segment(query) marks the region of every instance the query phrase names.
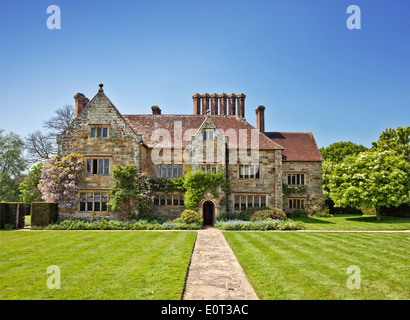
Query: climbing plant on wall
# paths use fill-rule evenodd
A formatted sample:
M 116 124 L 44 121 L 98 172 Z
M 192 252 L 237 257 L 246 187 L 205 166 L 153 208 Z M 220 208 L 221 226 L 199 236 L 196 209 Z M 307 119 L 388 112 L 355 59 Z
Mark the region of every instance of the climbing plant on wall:
M 208 188 L 214 196 L 218 198 L 218 187 L 227 194 L 230 194 L 230 185 L 229 180 L 226 179 L 222 171 L 212 172 L 205 172 L 201 170 L 194 170 L 190 167 L 186 170 L 185 174 L 175 179 L 163 178 L 150 178 L 150 182 L 152 191 L 157 191 L 168 192 L 175 191 L 184 192 L 185 194 L 184 200 L 186 209 L 196 210 L 205 192 Z
M 185 194 L 185 207 L 188 209 L 196 210 L 202 197 L 205 190 L 210 189 L 213 196 L 218 197 L 218 186 L 227 194 L 231 193 L 230 192 L 230 185 L 229 180 L 226 179 L 222 171 L 212 172 L 205 172 L 201 170 L 194 171 L 188 170 L 184 177 L 184 187 L 186 191 Z

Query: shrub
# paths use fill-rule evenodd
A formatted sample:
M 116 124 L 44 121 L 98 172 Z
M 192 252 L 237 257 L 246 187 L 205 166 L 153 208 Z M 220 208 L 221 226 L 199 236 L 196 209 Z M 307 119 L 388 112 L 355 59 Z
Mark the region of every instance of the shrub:
M 31 205 L 31 225 L 34 226 L 44 226 L 57 221 L 58 217 L 58 204 L 54 203 L 40 202 L 33 202 Z
M 286 216 L 289 218 L 303 217 L 307 216 L 307 212 L 305 210 L 301 209 L 297 209 L 292 212 L 286 212 Z
M 305 202 L 305 209 L 308 215 L 311 216 L 319 212 L 322 212 L 323 210 L 323 199 L 315 193 L 308 195 Z
M 313 215 L 316 217 L 334 217 L 333 215 L 329 213 L 329 208 L 325 208 L 322 212 L 318 212 Z
M 285 221 L 281 220 L 267 219 L 268 220 L 246 221 L 240 220 L 218 221 L 215 225 L 216 228 L 223 230 L 262 230 L 260 231 L 269 230 L 301 230 L 306 228 L 302 222 L 298 221 L 287 220 Z
M 194 223 L 202 225 L 203 223 L 203 219 L 201 215 L 197 212 L 196 211 L 187 209 L 186 211 L 185 209 L 181 215 L 181 218 L 184 223 L 189 223 L 187 224 Z
M 32 229 L 39 230 L 45 229 L 46 230 L 196 230 L 201 229 L 201 225 L 193 223 L 190 224 L 182 222 L 167 221 L 163 223 L 156 222 L 152 222 L 145 220 L 119 220 L 97 219 L 94 218 L 90 220 L 80 219 L 69 219 L 60 221 L 57 223 L 46 226 L 33 226 Z
M 76 210 L 79 203 L 78 193 L 79 189 L 78 185 L 85 163 L 83 156 L 79 154 L 71 154 L 62 158 L 58 156 L 55 157 L 46 161 L 41 170 L 41 177 L 38 188 L 42 194 L 42 198 L 46 201 L 52 203 L 58 203 L 61 208 L 72 210 Z
M 276 208 L 269 208 L 267 209 L 255 211 L 251 217 L 250 218 L 251 221 L 261 220 L 270 219 L 278 219 L 282 220 L 286 218 L 286 216 L 284 212 L 280 209 Z

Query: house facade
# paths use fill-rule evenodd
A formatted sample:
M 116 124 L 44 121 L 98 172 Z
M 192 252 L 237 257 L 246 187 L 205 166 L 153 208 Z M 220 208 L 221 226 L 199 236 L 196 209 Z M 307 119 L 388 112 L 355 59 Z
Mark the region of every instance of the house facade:
M 205 191 L 197 209 L 204 218 L 205 223 L 211 223 L 221 212 L 237 212 L 250 207 L 269 206 L 281 208 L 290 211 L 303 207 L 307 195 L 313 193 L 322 194 L 321 156 L 311 132 L 265 132 L 265 106 L 258 106 L 255 112 L 257 120 L 256 128 L 245 120 L 245 94 L 193 94 L 193 114 L 163 114 L 158 106 L 151 106 L 151 114 L 137 114 L 131 115 L 121 114 L 105 94 L 101 83 L 98 93 L 90 100 L 80 93 L 75 94 L 75 118 L 67 129 L 58 136 L 58 154 L 62 156 L 77 152 L 84 156 L 86 165 L 79 184 L 79 193 L 80 203 L 77 211 L 61 212 L 66 215 L 87 216 L 112 216 L 107 207 L 109 192 L 114 183 L 112 171 L 116 165 L 134 164 L 139 170 L 155 177 L 176 178 L 184 174 L 187 169 L 210 171 L 222 171 L 231 184 L 231 192 L 228 196 L 220 189 L 217 196 L 209 190 Z M 179 216 L 184 209 L 184 194 L 179 192 L 156 192 L 154 198 L 153 215 L 173 218 Z M 291 188 L 284 199 L 282 191 L 282 184 L 300 188 Z

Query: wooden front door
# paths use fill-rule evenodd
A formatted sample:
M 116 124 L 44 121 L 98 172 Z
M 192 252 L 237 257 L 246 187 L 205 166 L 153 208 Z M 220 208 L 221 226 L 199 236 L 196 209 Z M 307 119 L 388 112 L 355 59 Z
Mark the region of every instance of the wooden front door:
M 208 201 L 203 204 L 203 213 L 204 225 L 213 225 L 214 209 L 214 205 L 212 202 Z

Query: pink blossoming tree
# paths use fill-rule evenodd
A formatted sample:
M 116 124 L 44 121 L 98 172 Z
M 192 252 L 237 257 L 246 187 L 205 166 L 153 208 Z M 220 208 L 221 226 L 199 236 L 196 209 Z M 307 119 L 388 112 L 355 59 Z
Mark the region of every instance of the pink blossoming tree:
M 62 158 L 58 156 L 48 160 L 46 162 L 42 168 L 41 178 L 38 187 L 42 194 L 42 198 L 47 202 L 58 203 L 60 208 L 72 210 L 76 210 L 79 203 L 78 190 L 79 192 L 78 183 L 80 179 L 81 173 L 84 168 L 85 162 L 83 156 L 80 154 L 71 154 Z

